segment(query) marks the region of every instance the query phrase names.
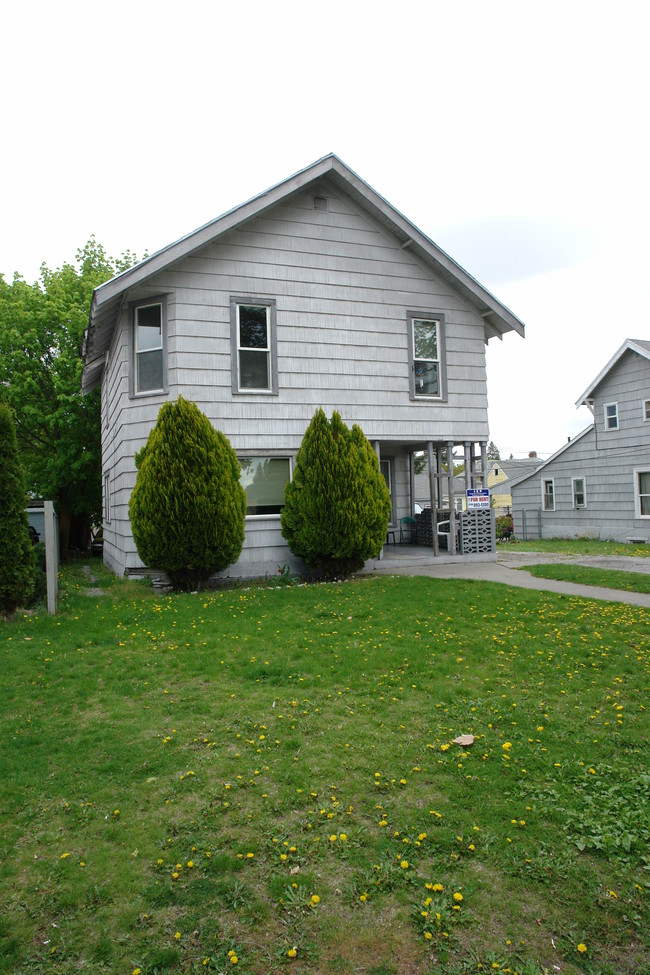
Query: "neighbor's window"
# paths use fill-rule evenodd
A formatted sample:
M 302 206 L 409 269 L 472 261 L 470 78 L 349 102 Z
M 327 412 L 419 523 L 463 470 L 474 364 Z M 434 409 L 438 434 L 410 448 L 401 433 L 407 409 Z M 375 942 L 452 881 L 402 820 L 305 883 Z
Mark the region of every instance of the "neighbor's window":
M 586 508 L 586 493 L 585 478 L 572 478 L 573 498 L 573 507 L 577 509 Z
M 650 518 L 650 469 L 634 469 L 635 489 L 635 516 L 638 518 Z
M 643 402 L 643 413 L 642 413 L 644 421 L 650 421 L 650 399 L 648 399 Z
M 257 300 L 231 299 L 231 321 L 233 365 L 233 392 L 277 392 L 277 371 L 275 361 L 275 331 L 276 315 L 275 300 Z
M 245 457 L 239 458 L 242 470 L 241 477 L 241 483 L 246 493 L 247 503 L 246 516 L 256 516 L 276 515 L 280 513 L 284 505 L 284 490 L 291 477 L 291 463 L 288 457 Z
M 421 397 L 443 399 L 444 333 L 444 322 L 442 316 L 430 316 L 414 312 L 408 312 L 408 340 L 411 369 L 410 393 L 412 400 Z
M 164 348 L 163 305 L 161 301 L 149 304 L 136 306 L 134 310 L 134 354 L 135 370 L 134 393 L 140 393 L 164 390 Z
M 605 430 L 617 430 L 619 426 L 618 411 L 618 404 L 616 403 L 604 404 L 604 424 Z
M 542 479 L 542 507 L 544 511 L 555 511 L 554 488 L 554 480 L 552 479 Z

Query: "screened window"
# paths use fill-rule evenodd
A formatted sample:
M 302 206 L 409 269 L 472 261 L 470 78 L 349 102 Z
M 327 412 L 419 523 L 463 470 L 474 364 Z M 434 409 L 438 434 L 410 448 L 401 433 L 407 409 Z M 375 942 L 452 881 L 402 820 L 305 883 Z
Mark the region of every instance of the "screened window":
M 289 458 L 271 457 L 246 457 L 240 458 L 241 470 L 241 483 L 245 491 L 247 500 L 247 516 L 279 515 L 284 505 L 284 490 L 291 477 L 291 464 Z
M 163 324 L 162 303 L 158 303 L 134 307 L 134 349 L 135 371 L 135 393 L 164 390 L 163 335 Z
M 604 422 L 605 430 L 617 430 L 619 426 L 618 409 L 618 403 L 604 404 Z
M 642 470 L 634 470 L 635 484 L 635 499 L 636 517 L 645 518 L 650 518 L 650 469 Z
M 554 479 L 542 479 L 542 507 L 544 511 L 555 511 L 554 488 Z
M 413 340 L 413 356 L 414 390 L 415 396 L 440 397 L 441 393 L 440 356 L 440 321 L 436 319 L 412 318 Z
M 270 341 L 269 308 L 263 306 L 237 305 L 238 335 L 239 383 L 240 389 L 257 390 L 270 390 Z
M 577 509 L 586 508 L 586 487 L 584 478 L 573 478 L 572 482 L 573 494 L 573 507 Z
M 276 354 L 276 303 L 274 299 L 256 298 L 231 298 L 232 389 L 234 393 L 278 393 Z

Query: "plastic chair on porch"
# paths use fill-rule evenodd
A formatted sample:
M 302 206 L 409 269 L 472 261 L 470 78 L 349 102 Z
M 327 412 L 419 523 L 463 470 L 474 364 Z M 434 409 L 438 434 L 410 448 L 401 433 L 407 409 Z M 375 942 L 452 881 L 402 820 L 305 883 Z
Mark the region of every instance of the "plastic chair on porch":
M 417 524 L 415 519 L 411 516 L 407 516 L 400 518 L 400 544 L 406 543 L 416 543 L 416 534 Z

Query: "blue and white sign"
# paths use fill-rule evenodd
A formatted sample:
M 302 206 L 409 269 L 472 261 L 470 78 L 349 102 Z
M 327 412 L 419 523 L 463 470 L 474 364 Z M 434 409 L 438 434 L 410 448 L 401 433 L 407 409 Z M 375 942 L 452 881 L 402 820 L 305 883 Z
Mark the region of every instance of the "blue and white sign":
M 490 507 L 490 495 L 488 489 L 468 489 L 466 493 L 467 511 L 489 509 Z

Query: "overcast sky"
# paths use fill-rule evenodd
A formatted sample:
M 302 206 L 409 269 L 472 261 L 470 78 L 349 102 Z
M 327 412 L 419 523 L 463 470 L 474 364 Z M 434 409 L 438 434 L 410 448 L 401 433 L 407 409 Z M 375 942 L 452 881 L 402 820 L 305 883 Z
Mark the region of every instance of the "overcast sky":
M 155 251 L 332 151 L 510 308 L 526 324 L 526 339 L 511 333 L 488 347 L 489 432 L 504 456 L 549 455 L 590 422 L 589 412 L 573 404 L 627 337 L 649 339 L 648 314 L 650 294 L 649 5 L 641 2 L 584 0 L 426 2 L 235 3 L 116 0 L 112 3 L 33 0 L 4 9 L 0 80 L 3 97 L 1 274 L 36 281 L 41 261 L 54 268 L 70 260 L 92 234 L 111 253 Z

